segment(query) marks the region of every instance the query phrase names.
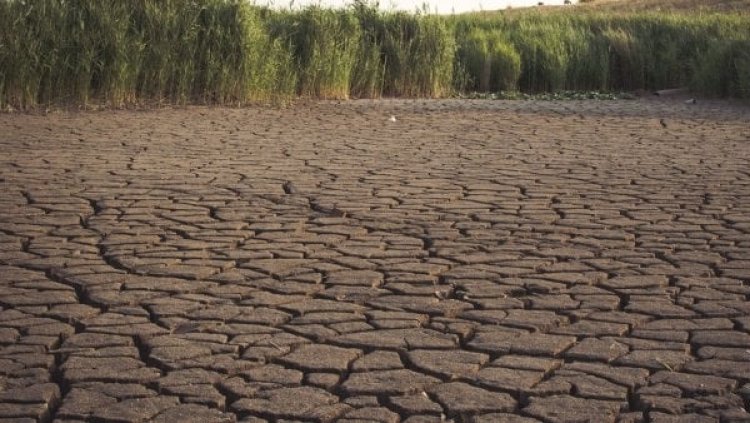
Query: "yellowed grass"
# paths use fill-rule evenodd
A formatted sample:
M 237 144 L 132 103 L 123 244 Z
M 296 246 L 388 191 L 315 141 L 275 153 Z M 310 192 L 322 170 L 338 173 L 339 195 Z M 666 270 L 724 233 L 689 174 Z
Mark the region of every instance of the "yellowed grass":
M 579 0 L 579 3 L 571 6 L 551 5 L 514 8 L 509 8 L 501 10 L 477 12 L 469 12 L 470 15 L 490 16 L 498 13 L 507 14 L 523 13 L 532 10 L 544 13 L 567 12 L 575 11 L 628 13 L 641 12 L 665 12 L 688 13 L 714 12 L 729 13 L 750 13 L 750 0 Z
M 576 5 L 577 8 L 604 10 L 624 12 L 643 11 L 674 11 L 691 12 L 696 11 L 745 12 L 750 12 L 750 0 L 594 0 Z

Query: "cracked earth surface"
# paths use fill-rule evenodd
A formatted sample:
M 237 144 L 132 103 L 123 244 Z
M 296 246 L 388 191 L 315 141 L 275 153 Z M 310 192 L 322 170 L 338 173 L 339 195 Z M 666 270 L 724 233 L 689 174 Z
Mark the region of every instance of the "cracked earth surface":
M 198 109 L 0 116 L 0 417 L 1 421 L 114 422 L 478 422 L 750 422 L 750 301 L 750 110 L 726 103 L 637 102 L 546 102 L 393 101 L 307 104 L 285 109 Z

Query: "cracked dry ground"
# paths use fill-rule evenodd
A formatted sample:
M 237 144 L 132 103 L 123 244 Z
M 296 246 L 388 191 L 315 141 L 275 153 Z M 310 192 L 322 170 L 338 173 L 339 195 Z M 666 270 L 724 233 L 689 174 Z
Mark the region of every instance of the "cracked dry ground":
M 750 377 L 750 110 L 726 103 L 690 105 L 649 101 L 540 103 L 527 102 L 385 101 L 307 104 L 286 109 L 208 109 L 0 116 L 0 417 L 3 421 L 112 422 L 441 422 L 749 422 Z

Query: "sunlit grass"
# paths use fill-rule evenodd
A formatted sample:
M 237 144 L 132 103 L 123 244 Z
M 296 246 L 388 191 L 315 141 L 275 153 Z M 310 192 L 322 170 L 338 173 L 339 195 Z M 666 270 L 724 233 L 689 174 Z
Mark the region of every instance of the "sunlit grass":
M 565 90 L 602 90 L 607 91 L 663 89 L 689 86 L 699 90 L 706 95 L 748 97 L 747 91 L 741 88 L 750 85 L 747 79 L 747 55 L 741 47 L 750 40 L 750 16 L 741 14 L 695 13 L 622 13 L 587 11 L 589 9 L 563 8 L 554 12 L 532 9 L 522 12 L 462 15 L 454 18 L 459 40 L 484 36 L 490 37 L 500 31 L 521 55 L 522 71 L 518 88 L 525 92 L 551 92 Z M 727 87 L 720 89 L 717 81 L 731 81 Z M 714 65 L 718 60 L 730 65 L 718 67 Z
M 92 101 L 118 106 L 139 102 L 240 104 L 247 101 L 272 99 L 294 95 L 294 90 L 288 91 L 292 57 L 286 46 L 271 38 L 259 10 L 240 0 L 201 0 L 188 2 L 173 0 L 109 0 L 87 1 L 38 0 L 29 2 L 3 0 L 0 6 L 0 104 L 23 108 L 54 103 L 85 104 Z
M 664 13 L 623 12 L 584 7 L 443 16 L 382 11 L 365 1 L 343 10 L 334 11 L 314 7 L 296 11 L 279 11 L 256 7 L 243 0 L 38 0 L 32 1 L 0 0 L 0 107 L 24 108 L 57 104 L 106 104 L 116 107 L 145 103 L 240 105 L 252 101 L 284 102 L 296 96 L 338 99 L 389 96 L 422 97 L 446 97 L 462 92 L 513 92 L 540 93 L 566 90 L 612 92 L 688 87 L 709 96 L 750 98 L 750 15 L 733 13 Z

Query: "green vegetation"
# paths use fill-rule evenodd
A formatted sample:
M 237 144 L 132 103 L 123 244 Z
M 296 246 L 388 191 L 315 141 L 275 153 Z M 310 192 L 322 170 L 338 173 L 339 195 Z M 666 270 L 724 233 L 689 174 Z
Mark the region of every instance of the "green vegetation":
M 518 82 L 521 75 L 521 57 L 514 47 L 499 30 L 489 30 L 471 29 L 461 38 L 461 44 L 458 54 L 458 62 L 468 79 L 464 83 L 464 87 L 474 91 L 483 92 L 516 91 L 518 87 Z
M 601 6 L 545 8 L 452 16 L 383 12 L 364 0 L 340 12 L 313 7 L 298 11 L 278 11 L 256 7 L 243 0 L 0 0 L 0 107 L 28 108 L 43 105 L 103 103 L 116 107 L 132 104 L 187 103 L 238 105 L 255 101 L 285 101 L 296 96 L 319 98 L 377 97 L 382 96 L 440 97 L 469 92 L 499 93 L 505 99 L 517 91 L 528 93 L 634 91 L 688 86 L 708 96 L 750 98 L 750 13 L 623 12 Z
M 519 85 L 521 91 L 533 93 L 569 90 L 587 91 L 592 90 L 606 91 L 663 89 L 688 86 L 706 95 L 750 98 L 747 63 L 748 50 L 741 48 L 750 42 L 750 16 L 738 14 L 682 14 L 654 13 L 624 14 L 589 12 L 582 13 L 574 8 L 552 12 L 534 10 L 523 12 L 463 15 L 455 19 L 458 39 L 469 38 L 478 31 L 489 33 L 497 31 L 506 35 L 521 55 L 522 69 Z M 716 65 L 719 58 L 725 65 Z
M 288 88 L 292 56 L 281 42 L 270 37 L 258 11 L 239 1 L 209 0 L 186 2 L 175 0 L 53 0 L 15 1 L 1 0 L 0 8 L 0 104 L 21 107 L 52 103 L 86 103 L 91 99 L 117 106 L 138 101 L 197 102 L 233 104 L 293 94 Z

